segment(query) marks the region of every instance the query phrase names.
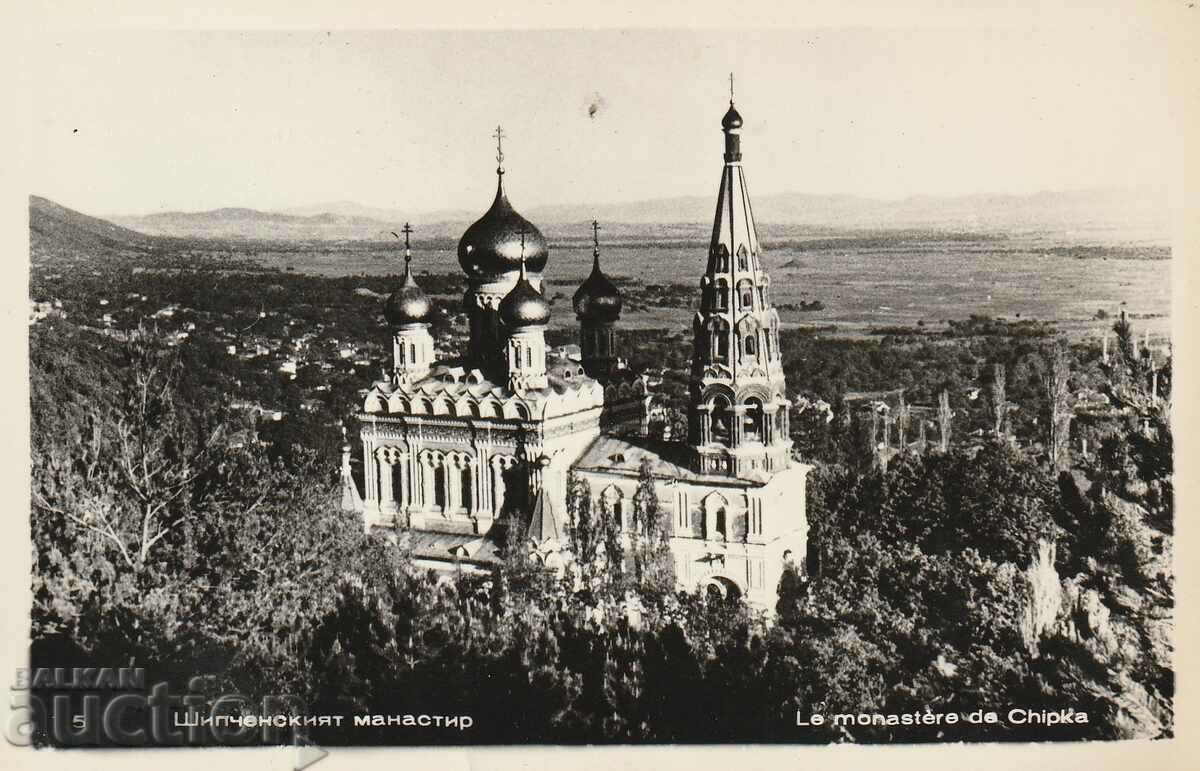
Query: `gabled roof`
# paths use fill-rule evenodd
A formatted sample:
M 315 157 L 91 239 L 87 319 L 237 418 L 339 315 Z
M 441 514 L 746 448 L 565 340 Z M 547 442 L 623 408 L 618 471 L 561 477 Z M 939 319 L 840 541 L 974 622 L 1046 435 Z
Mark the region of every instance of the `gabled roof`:
M 543 489 L 539 489 L 534 505 L 530 523 L 526 536 L 535 543 L 540 545 L 548 540 L 561 540 L 562 533 L 557 520 L 551 500 L 546 496 Z

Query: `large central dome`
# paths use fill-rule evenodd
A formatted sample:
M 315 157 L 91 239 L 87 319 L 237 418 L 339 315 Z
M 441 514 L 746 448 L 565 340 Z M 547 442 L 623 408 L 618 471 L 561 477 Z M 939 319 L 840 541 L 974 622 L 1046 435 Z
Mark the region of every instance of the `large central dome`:
M 496 196 L 490 209 L 464 232 L 458 246 L 458 257 L 460 264 L 469 277 L 496 277 L 520 270 L 522 255 L 522 229 L 524 232 L 524 254 L 528 272 L 542 273 L 548 258 L 548 249 L 545 239 L 539 230 L 513 209 L 504 192 L 502 175 L 499 177 Z

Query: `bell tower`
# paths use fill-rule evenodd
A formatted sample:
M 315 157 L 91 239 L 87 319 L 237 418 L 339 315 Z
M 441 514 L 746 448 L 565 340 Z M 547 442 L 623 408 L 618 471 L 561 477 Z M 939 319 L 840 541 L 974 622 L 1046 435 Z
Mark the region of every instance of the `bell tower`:
M 771 474 L 789 466 L 791 446 L 789 435 L 787 398 L 778 337 L 779 317 L 770 300 L 770 279 L 760 264 L 760 247 L 742 163 L 741 136 L 743 121 L 732 100 L 732 75 L 730 102 L 721 124 L 724 137 L 724 162 L 705 272 L 700 282 L 701 302 L 693 323 L 694 353 L 690 382 L 689 433 L 694 471 L 739 477 L 756 472 Z

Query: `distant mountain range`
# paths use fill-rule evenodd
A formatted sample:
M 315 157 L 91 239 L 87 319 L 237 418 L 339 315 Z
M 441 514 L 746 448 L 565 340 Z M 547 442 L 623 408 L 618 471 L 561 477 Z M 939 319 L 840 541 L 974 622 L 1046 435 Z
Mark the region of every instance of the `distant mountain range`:
M 1165 190 L 1089 190 L 1015 195 L 987 194 L 952 197 L 915 196 L 896 200 L 872 199 L 846 195 L 778 194 L 755 197 L 755 217 L 764 230 L 777 225 L 786 231 L 803 230 L 926 229 L 981 231 L 1077 231 L 1150 234 L 1158 238 L 1167 238 L 1169 208 Z M 233 208 L 194 212 L 173 211 L 134 216 L 118 214 L 109 218 L 115 223 L 148 234 L 185 237 L 287 240 L 387 240 L 406 221 L 418 222 L 424 239 L 456 239 L 467 225 L 484 212 L 482 204 L 479 211 L 401 212 L 340 201 L 279 211 Z M 711 222 L 714 204 L 711 196 L 691 196 L 612 204 L 567 204 L 525 208 L 521 212 L 553 239 L 580 239 L 583 224 L 595 218 L 610 225 L 610 235 L 652 231 L 661 236 L 661 228 Z

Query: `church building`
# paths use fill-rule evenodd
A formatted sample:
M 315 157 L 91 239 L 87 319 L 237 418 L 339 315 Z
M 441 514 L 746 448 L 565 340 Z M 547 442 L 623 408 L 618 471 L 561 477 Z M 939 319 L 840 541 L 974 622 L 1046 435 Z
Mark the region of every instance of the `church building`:
M 644 461 L 650 462 L 661 506 L 670 517 L 669 543 L 680 588 L 706 590 L 772 608 L 780 575 L 789 560 L 801 561 L 806 549 L 806 465 L 792 458 L 787 398 L 778 336 L 779 318 L 771 304 L 770 281 L 760 262 L 760 248 L 742 165 L 741 117 L 731 101 L 723 120 L 724 159 L 711 238 L 699 283 L 700 305 L 693 322 L 694 344 L 686 439 L 664 441 L 646 435 L 650 401 L 645 379 L 624 366 L 619 325 L 622 302 L 617 286 L 602 272 L 595 226 L 593 268 L 572 299 L 579 328 L 579 354 L 548 349 L 544 338 L 552 309 L 541 291 L 551 252 L 541 232 L 512 208 L 504 189 L 503 152 L 498 152 L 497 191 L 490 209 L 463 233 L 457 258 L 468 280 L 463 302 L 471 332 L 463 357 L 436 362 L 429 320 L 434 307 L 413 276 L 407 225 L 404 276 L 384 307 L 392 341 L 393 363 L 387 378 L 371 387 L 359 417 L 363 454 L 362 479 L 351 477 L 348 447 L 343 461 L 344 504 L 362 512 L 365 527 L 406 531 L 417 563 L 439 568 L 486 569 L 502 559 L 503 531 L 517 526 L 536 559 L 553 568 L 567 559 L 567 473 L 586 483 L 602 516 L 615 517 L 624 531 L 632 526 L 632 501 Z

